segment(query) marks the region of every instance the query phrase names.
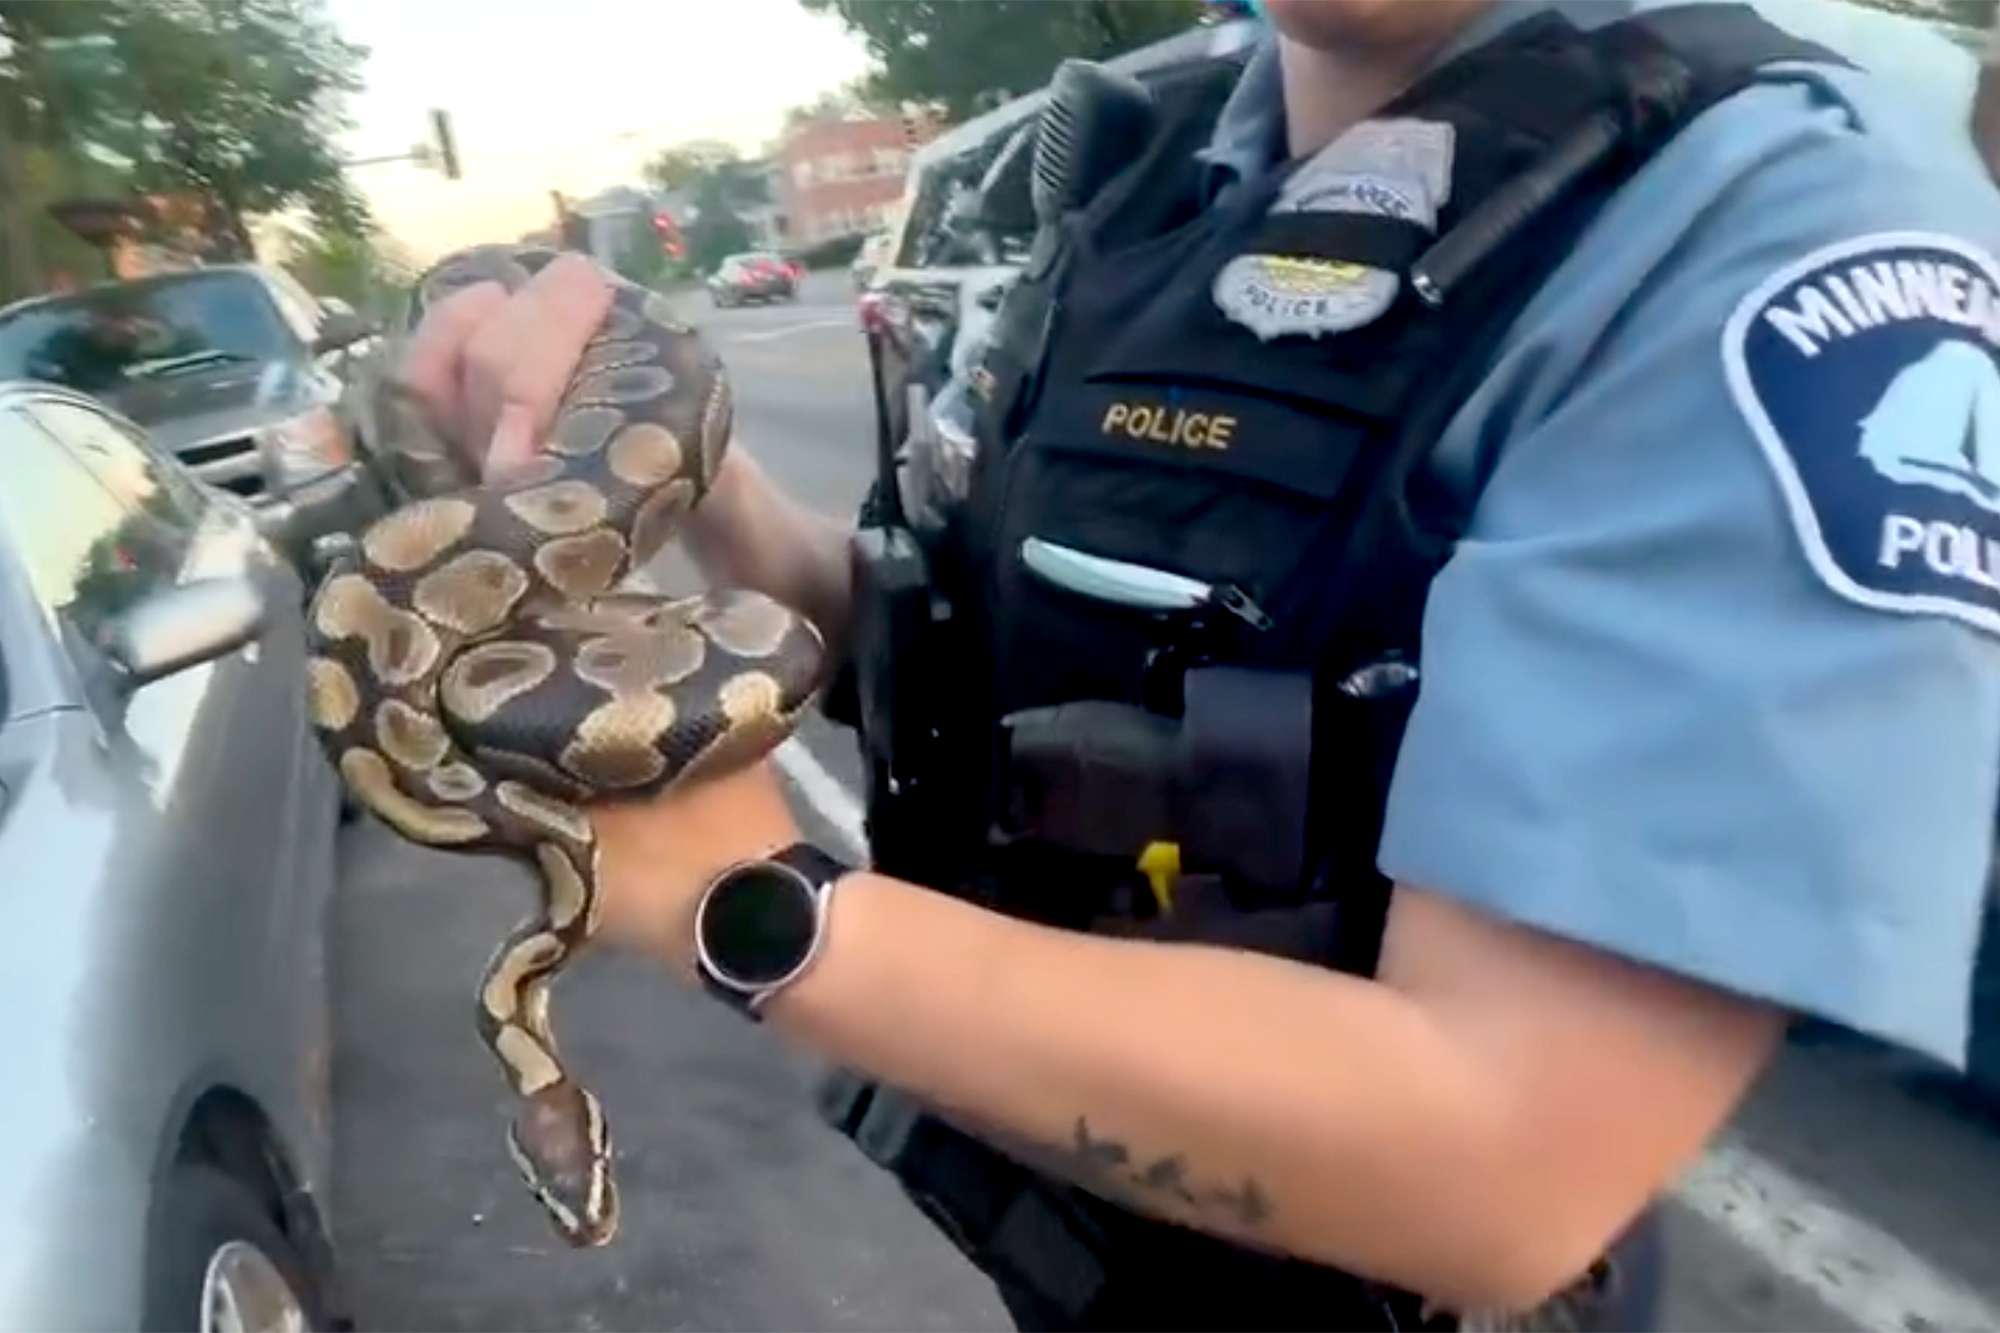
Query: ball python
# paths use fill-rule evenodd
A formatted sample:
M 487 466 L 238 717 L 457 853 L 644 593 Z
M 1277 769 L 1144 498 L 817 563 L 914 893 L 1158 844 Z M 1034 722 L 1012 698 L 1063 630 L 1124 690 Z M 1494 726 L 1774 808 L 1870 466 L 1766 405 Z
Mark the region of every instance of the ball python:
M 417 499 L 372 523 L 317 589 L 308 613 L 307 710 L 339 774 L 356 799 L 407 838 L 437 847 L 514 855 L 533 866 L 540 888 L 538 908 L 499 944 L 476 990 L 477 1028 L 521 1099 L 507 1138 L 514 1160 L 559 1232 L 574 1245 L 602 1244 L 616 1232 L 618 1207 L 609 1134 L 598 1098 L 576 1081 L 559 1052 L 549 1018 L 549 985 L 594 934 L 601 905 L 597 842 L 582 804 L 603 795 L 637 795 L 733 769 L 765 754 L 788 734 L 815 691 L 824 652 L 816 630 L 802 617 L 756 592 L 719 591 L 673 600 L 615 589 L 661 546 L 712 482 L 732 428 L 732 396 L 720 362 L 658 295 L 607 276 L 616 296 L 569 379 L 541 452 L 523 471 L 479 487 L 391 378 L 378 407 L 378 444 Z M 421 306 L 475 282 L 519 289 L 555 252 L 495 245 L 448 256 L 419 280 Z

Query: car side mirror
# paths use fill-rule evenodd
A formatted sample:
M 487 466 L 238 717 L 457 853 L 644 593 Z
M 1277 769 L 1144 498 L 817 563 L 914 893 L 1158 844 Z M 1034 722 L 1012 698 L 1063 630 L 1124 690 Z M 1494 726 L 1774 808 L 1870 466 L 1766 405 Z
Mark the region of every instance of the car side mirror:
M 241 578 L 217 578 L 192 582 L 151 594 L 113 620 L 105 632 L 104 647 L 124 689 L 131 690 L 200 663 L 216 659 L 255 639 L 265 623 L 266 609 L 263 596 L 251 581 Z
M 373 335 L 377 331 L 373 324 L 350 311 L 328 308 L 323 311 L 319 331 L 314 343 L 314 351 L 324 353 L 342 349 Z

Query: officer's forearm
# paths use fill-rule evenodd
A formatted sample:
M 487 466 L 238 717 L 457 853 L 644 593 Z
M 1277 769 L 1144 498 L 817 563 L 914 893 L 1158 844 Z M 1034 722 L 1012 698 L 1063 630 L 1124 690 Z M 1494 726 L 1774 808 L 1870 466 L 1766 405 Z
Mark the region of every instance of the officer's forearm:
M 1580 1114 L 1619 1118 L 1620 1105 L 1544 1110 L 1511 1081 L 1519 1069 L 1481 1046 L 1477 1003 L 1446 1021 L 1433 1006 L 1389 986 L 1244 952 L 1070 934 L 1015 921 L 885 877 L 861 873 L 838 888 L 826 948 L 812 971 L 772 1005 L 773 1020 L 836 1059 L 906 1089 L 1003 1143 L 1033 1145 L 1034 1162 L 1146 1212 L 1411 1288 L 1452 1305 L 1531 1305 L 1575 1275 L 1724 1113 L 1766 1047 L 1755 1046 L 1712 1096 L 1665 1130 L 1647 1125 L 1578 1128 Z
M 1488 1130 L 1475 1079 L 1413 1008 L 1383 988 L 1246 953 L 1070 934 L 1017 922 L 876 875 L 854 876 L 837 890 L 827 946 L 814 970 L 772 1008 L 773 1019 L 830 1055 L 931 1101 L 1041 1166 L 1146 1212 L 1434 1293 L 1464 1281 L 1448 1270 L 1448 1231 L 1467 1226 L 1465 1183 L 1474 1177 Z
M 739 448 L 727 454 L 712 488 L 685 526 L 687 547 L 712 584 L 756 589 L 806 614 L 835 648 L 845 636 L 851 596 L 848 528 L 797 503 L 778 486 L 747 451 Z

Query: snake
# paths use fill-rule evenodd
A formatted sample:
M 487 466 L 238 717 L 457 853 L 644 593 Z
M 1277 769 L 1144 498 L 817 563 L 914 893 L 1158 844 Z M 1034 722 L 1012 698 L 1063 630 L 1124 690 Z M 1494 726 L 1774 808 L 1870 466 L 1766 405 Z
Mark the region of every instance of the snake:
M 672 535 L 713 483 L 732 431 L 733 397 L 721 361 L 662 295 L 604 273 L 613 301 L 581 352 L 533 462 L 481 485 L 394 372 L 380 377 L 375 445 L 412 498 L 370 524 L 326 572 L 307 609 L 306 710 L 328 755 L 353 798 L 410 841 L 453 851 L 506 854 L 530 865 L 538 888 L 536 909 L 500 942 L 476 987 L 476 1032 L 503 1068 L 517 1101 L 506 1146 L 559 1235 L 577 1247 L 607 1243 L 619 1225 L 611 1141 L 600 1099 L 577 1080 L 559 1050 L 550 1019 L 550 984 L 598 930 L 602 903 L 599 846 L 586 806 L 599 797 L 636 797 L 732 771 L 766 755 L 789 734 L 816 692 L 825 655 L 812 622 L 762 593 L 726 588 L 671 599 L 622 586 Z M 443 258 L 417 281 L 416 314 L 472 284 L 491 282 L 516 292 L 558 252 L 522 246 L 480 246 Z

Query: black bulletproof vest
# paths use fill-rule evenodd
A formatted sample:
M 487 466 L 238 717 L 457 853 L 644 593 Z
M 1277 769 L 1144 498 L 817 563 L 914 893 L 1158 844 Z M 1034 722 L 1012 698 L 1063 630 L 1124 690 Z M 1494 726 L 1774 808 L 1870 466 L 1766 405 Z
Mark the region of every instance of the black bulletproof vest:
M 1377 115 L 1449 123 L 1454 139 L 1450 192 L 1433 231 L 1386 215 L 1268 212 L 1296 163 L 1282 165 L 1206 206 L 1180 122 L 1045 245 L 1009 298 L 986 369 L 983 438 L 949 576 L 970 662 L 990 665 L 983 679 L 963 681 L 959 744 L 994 751 L 983 792 L 986 896 L 1005 910 L 1076 925 L 1146 898 L 1077 902 L 1092 876 L 1136 882 L 1130 856 L 1074 858 L 1009 826 L 1017 781 L 1003 717 L 1078 701 L 1103 701 L 1174 719 L 1187 668 L 1222 664 L 1268 674 L 1276 698 L 1290 679 L 1310 681 L 1310 802 L 1296 882 L 1223 885 L 1230 910 L 1283 909 L 1297 924 L 1258 945 L 1360 971 L 1371 969 L 1386 890 L 1373 866 L 1389 772 L 1420 677 L 1419 627 L 1428 584 L 1448 553 L 1464 514 L 1423 491 L 1421 464 L 1446 424 L 1487 372 L 1503 334 L 1609 197 L 1677 130 L 1773 60 L 1839 61 L 1771 27 L 1745 6 L 1699 5 L 1655 12 L 1583 34 L 1555 13 L 1538 17 L 1436 70 Z M 1345 332 L 1263 338 L 1223 315 L 1211 291 L 1218 272 L 1240 254 L 1357 262 L 1401 274 L 1400 294 L 1381 316 Z M 1187 576 L 1220 590 L 1215 603 L 1191 614 L 1124 609 L 1056 585 L 1032 570 L 1022 551 L 1030 539 Z M 1237 927 L 1215 922 L 1183 933 L 1228 940 Z M 1416 273 L 1444 288 L 1437 305 L 1418 298 Z M 1341 904 L 1346 918 L 1332 929 L 1315 904 Z

